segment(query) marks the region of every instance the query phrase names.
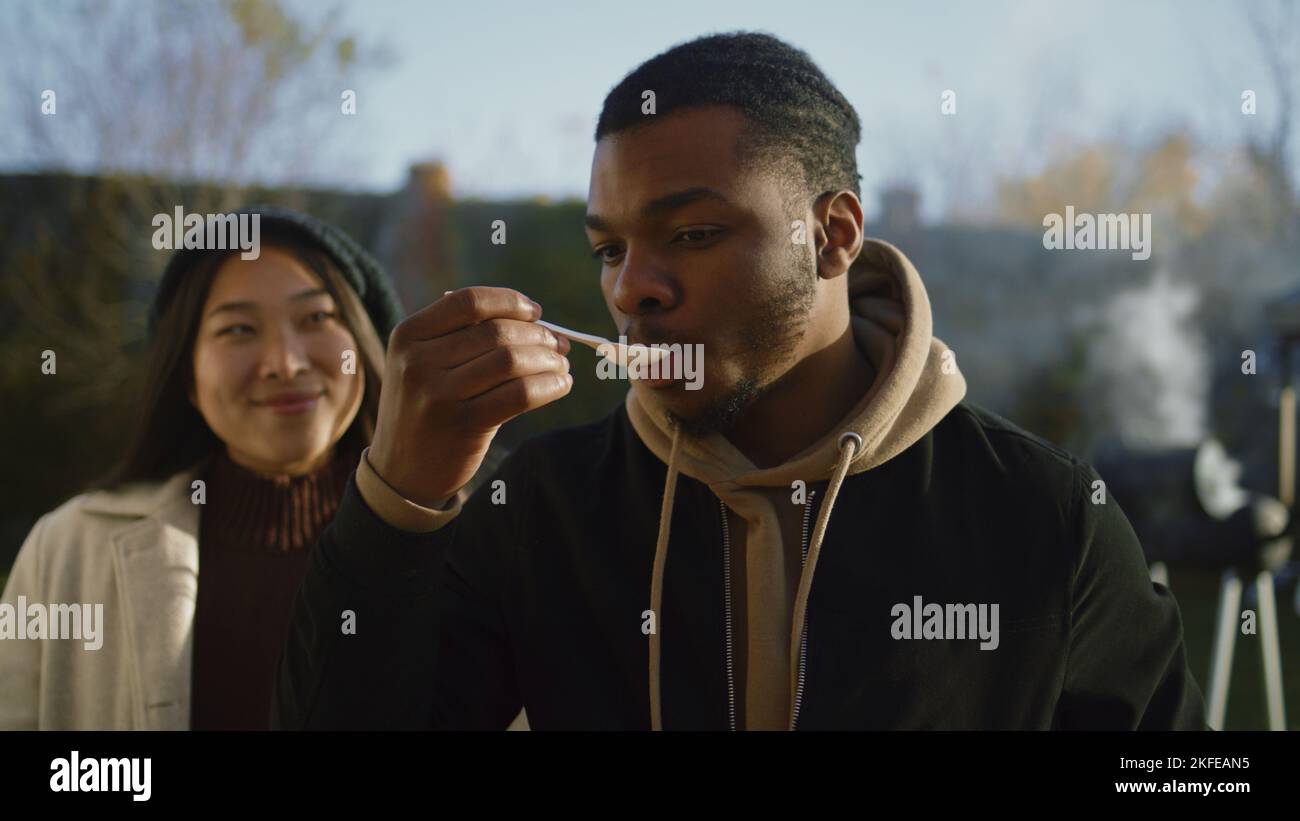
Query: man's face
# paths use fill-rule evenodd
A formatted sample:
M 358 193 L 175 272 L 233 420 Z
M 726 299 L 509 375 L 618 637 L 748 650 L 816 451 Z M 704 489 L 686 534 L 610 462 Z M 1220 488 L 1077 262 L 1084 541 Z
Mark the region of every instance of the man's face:
M 806 218 L 810 211 L 788 212 L 781 183 L 772 174 L 741 167 L 740 138 L 752 126 L 739 110 L 724 105 L 679 110 L 640 127 L 601 138 L 594 156 L 587 212 L 587 237 L 601 265 L 601 288 L 615 324 L 631 343 L 703 344 L 703 383 L 699 390 L 686 390 L 686 379 L 661 387 L 641 385 L 689 435 L 724 430 L 773 383 L 798 362 L 800 344 L 814 304 L 817 277 L 812 242 L 795 244 L 791 221 Z

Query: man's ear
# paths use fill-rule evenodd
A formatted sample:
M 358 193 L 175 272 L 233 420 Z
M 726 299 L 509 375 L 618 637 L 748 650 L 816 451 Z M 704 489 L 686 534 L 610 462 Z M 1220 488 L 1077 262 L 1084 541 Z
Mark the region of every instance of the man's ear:
M 846 190 L 824 192 L 813 205 L 816 228 L 815 234 L 818 275 L 824 279 L 833 279 L 846 273 L 860 252 L 864 241 L 862 208 L 857 196 Z

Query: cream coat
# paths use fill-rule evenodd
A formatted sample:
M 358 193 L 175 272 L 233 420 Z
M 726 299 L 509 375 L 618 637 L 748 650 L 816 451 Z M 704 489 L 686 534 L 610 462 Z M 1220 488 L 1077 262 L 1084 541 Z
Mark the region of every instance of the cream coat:
M 0 640 L 0 729 L 143 729 L 180 730 L 189 728 L 193 626 L 198 580 L 198 507 L 191 500 L 192 473 L 179 473 L 162 484 L 134 484 L 115 491 L 80 494 L 41 518 L 23 544 L 1 598 L 15 607 L 21 594 L 29 604 L 103 603 L 102 647 L 90 651 L 78 640 Z

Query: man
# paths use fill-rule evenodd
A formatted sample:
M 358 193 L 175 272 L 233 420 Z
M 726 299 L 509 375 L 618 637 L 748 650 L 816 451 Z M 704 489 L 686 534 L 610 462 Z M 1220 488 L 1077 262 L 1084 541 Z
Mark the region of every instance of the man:
M 610 316 L 631 342 L 703 345 L 704 384 L 690 391 L 684 380 L 633 381 L 625 403 L 596 423 L 527 441 L 466 501 L 462 493 L 501 423 L 569 392 L 568 344 L 534 322 L 541 309 L 508 288 L 464 288 L 413 314 L 392 334 L 376 435 L 309 567 L 276 684 L 276 722 L 283 727 L 504 728 L 523 706 L 532 728 L 727 729 L 992 728 L 1202 728 L 1202 698 L 1186 666 L 1179 611 L 1168 590 L 1150 583 L 1139 543 L 1114 501 L 1096 502 L 1096 472 L 1067 453 L 968 403 L 954 355 L 932 334 L 929 303 L 919 275 L 898 250 L 864 238 L 855 150 L 861 129 L 856 112 L 804 53 L 766 35 L 708 36 L 672 49 L 637 68 L 608 94 L 598 124 L 586 223 Z

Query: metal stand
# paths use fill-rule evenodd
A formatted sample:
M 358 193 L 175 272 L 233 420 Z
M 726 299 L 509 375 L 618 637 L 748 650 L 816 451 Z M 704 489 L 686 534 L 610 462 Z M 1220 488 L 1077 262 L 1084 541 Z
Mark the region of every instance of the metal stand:
M 1207 693 L 1207 722 L 1212 729 L 1222 730 L 1225 721 L 1236 636 L 1239 631 L 1243 583 L 1235 568 L 1228 568 L 1223 573 L 1216 619 L 1217 625 L 1212 655 L 1209 685 Z M 1269 571 L 1261 571 L 1254 581 L 1258 602 L 1257 625 L 1261 642 L 1265 692 L 1269 730 L 1285 730 L 1286 726 L 1280 659 L 1279 635 L 1273 578 Z
M 1280 655 L 1279 634 L 1273 577 L 1270 571 L 1261 571 L 1256 578 L 1255 586 L 1258 603 L 1259 626 L 1266 698 L 1270 730 L 1286 730 L 1286 725 Z

